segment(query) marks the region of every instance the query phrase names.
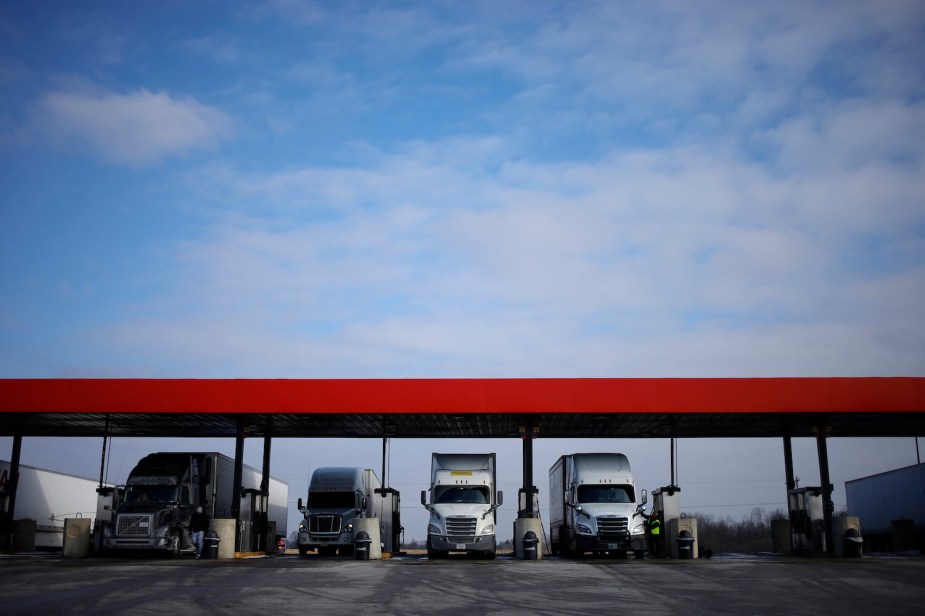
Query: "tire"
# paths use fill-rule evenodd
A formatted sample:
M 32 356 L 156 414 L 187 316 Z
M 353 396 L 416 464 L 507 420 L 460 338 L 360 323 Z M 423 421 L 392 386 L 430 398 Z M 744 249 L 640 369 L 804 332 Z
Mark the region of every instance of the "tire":
M 431 543 L 428 537 L 426 544 L 426 549 L 428 558 L 432 560 L 439 559 L 447 557 L 449 553 L 447 551 L 437 550 L 432 547 Z
M 644 558 L 644 551 L 642 550 L 638 550 L 634 551 L 634 558 L 637 560 L 643 560 Z
M 306 556 L 308 552 L 308 548 L 305 546 L 298 546 L 298 552 L 301 557 L 302 557 Z
M 180 556 L 181 546 L 181 538 L 179 532 L 175 532 L 170 535 L 170 540 L 169 544 L 168 549 L 170 556 L 175 558 Z

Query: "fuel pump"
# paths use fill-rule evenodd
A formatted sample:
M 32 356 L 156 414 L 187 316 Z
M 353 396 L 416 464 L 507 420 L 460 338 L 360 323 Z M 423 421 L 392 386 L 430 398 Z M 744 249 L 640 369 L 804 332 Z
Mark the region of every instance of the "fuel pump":
M 268 498 L 266 494 L 259 489 L 249 488 L 242 491 L 240 514 L 240 551 L 245 552 L 262 552 L 266 551 L 267 542 L 268 522 L 267 512 Z
M 826 551 L 824 524 L 824 514 L 823 491 L 821 487 L 802 487 L 788 490 L 788 508 L 790 516 L 791 530 L 791 544 L 793 552 L 811 552 L 820 553 Z
M 688 517 L 681 513 L 680 500 L 680 487 L 672 485 L 654 489 L 652 493 L 653 497 L 653 511 L 661 511 L 662 527 L 664 535 L 665 547 L 671 557 L 677 559 L 698 558 L 698 542 L 697 519 L 693 517 Z

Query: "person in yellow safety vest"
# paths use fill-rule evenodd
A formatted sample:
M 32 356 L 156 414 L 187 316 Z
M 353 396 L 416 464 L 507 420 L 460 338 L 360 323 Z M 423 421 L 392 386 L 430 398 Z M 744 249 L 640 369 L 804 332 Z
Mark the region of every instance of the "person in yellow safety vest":
M 659 511 L 655 510 L 648 516 L 647 527 L 649 538 L 649 548 L 650 558 L 660 558 L 663 554 L 661 526 L 661 517 Z

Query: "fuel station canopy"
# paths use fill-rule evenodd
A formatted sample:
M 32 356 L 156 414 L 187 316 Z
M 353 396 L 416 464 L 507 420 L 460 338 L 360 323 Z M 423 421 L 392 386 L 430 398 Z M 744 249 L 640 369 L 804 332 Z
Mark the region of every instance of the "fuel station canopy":
M 45 436 L 152 436 L 235 437 L 239 419 L 244 418 L 249 436 L 298 437 L 516 437 L 527 419 L 541 438 L 593 437 L 598 438 L 733 437 L 813 436 L 822 424 L 835 436 L 920 436 L 925 434 L 925 377 L 862 377 L 854 378 L 531 378 L 469 379 L 0 379 L 0 435 Z

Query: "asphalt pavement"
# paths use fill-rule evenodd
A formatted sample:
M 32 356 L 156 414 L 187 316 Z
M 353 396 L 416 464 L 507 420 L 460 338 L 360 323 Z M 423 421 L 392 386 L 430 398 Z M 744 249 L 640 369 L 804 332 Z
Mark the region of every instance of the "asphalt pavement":
M 548 558 L 541 561 L 518 561 L 506 556 L 492 561 L 453 558 L 431 561 L 418 555 L 366 562 L 337 557 L 282 555 L 234 560 L 208 560 L 120 557 L 68 559 L 56 554 L 0 555 L 0 613 L 9 616 L 21 614 L 229 614 L 437 614 L 441 616 L 505 614 L 811 614 L 921 614 L 925 603 L 925 559 L 917 557 L 866 556 L 860 559 L 799 558 L 762 555 L 720 555 L 710 560 L 617 560 Z

